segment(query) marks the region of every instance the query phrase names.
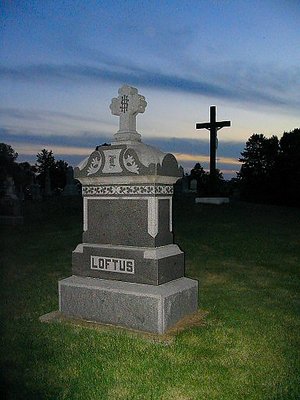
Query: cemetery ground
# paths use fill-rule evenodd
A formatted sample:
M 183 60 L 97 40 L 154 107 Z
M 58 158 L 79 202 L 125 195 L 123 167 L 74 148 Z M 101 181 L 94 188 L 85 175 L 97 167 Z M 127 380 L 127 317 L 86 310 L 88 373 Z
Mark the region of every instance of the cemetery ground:
M 1 227 L 1 321 L 2 329 L 1 369 L 2 373 L 1 388 L 7 399 L 160 399 L 184 400 L 189 399 L 225 400 L 250 399 L 283 400 L 300 398 L 300 330 L 299 295 L 300 241 L 300 209 L 242 203 L 219 206 L 193 204 L 192 199 L 174 201 L 175 241 L 186 253 L 186 276 L 199 280 L 200 319 L 184 330 L 161 336 L 136 334 L 117 328 L 95 328 L 65 323 L 41 323 L 38 317 L 58 308 L 57 280 L 71 275 L 71 252 L 81 240 L 82 223 L 80 205 L 64 199 L 25 205 L 25 223 L 21 226 Z

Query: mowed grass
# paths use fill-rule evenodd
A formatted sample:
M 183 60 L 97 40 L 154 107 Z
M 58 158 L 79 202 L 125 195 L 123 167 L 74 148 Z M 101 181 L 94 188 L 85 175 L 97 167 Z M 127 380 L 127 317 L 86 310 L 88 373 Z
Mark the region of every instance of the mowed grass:
M 39 321 L 41 315 L 58 309 L 57 280 L 71 275 L 71 252 L 81 240 L 82 222 L 80 208 L 76 203 L 69 204 L 64 200 L 26 206 L 27 221 L 23 226 L 1 228 L 1 318 L 2 334 L 1 347 L 2 390 L 7 399 L 137 399 L 185 400 L 189 399 L 222 400 L 250 399 L 283 400 L 300 398 L 300 316 L 299 310 L 300 228 L 300 209 L 240 203 L 221 206 L 208 206 L 194 205 L 191 199 L 174 201 L 174 222 L 175 240 L 186 253 L 186 275 L 199 280 L 199 305 L 205 316 L 201 324 L 193 326 L 174 335 L 171 341 L 158 341 L 116 329 L 93 329 L 60 323 L 46 324 Z

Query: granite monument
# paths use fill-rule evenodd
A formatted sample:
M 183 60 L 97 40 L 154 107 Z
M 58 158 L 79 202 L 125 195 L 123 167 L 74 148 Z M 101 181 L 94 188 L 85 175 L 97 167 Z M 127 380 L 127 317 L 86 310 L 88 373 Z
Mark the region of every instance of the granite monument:
M 83 239 L 73 252 L 72 263 L 72 276 L 59 281 L 59 310 L 64 315 L 107 324 L 112 324 L 143 331 L 163 333 L 183 317 L 196 311 L 198 306 L 198 282 L 184 276 L 184 254 L 173 241 L 172 224 L 172 205 L 173 185 L 183 175 L 174 156 L 147 145 L 141 141 L 141 136 L 136 130 L 136 116 L 140 113 L 144 113 L 147 103 L 135 88 L 125 85 L 119 89 L 119 96 L 112 99 L 110 107 L 112 114 L 119 117 L 119 129 L 112 144 L 100 146 L 94 151 L 74 169 L 74 176 L 82 183 L 83 206 Z

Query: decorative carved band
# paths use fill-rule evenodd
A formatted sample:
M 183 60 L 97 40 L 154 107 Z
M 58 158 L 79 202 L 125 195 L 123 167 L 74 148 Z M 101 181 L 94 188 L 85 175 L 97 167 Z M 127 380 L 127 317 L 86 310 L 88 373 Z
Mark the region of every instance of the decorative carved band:
M 147 196 L 147 195 L 151 196 L 156 195 L 173 195 L 173 185 L 103 185 L 99 186 L 82 186 L 82 196 L 94 196 L 105 195 L 109 196 L 114 195 L 142 195 Z

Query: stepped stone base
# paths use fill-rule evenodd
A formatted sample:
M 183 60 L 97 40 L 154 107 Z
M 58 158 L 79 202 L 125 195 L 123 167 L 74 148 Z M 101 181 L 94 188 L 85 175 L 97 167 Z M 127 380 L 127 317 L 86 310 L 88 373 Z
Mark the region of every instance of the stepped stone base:
M 72 275 L 112 280 L 123 281 L 153 285 L 160 285 L 172 280 L 180 278 L 184 276 L 184 255 L 177 245 L 174 244 L 153 248 L 126 246 L 119 246 L 95 244 L 84 243 L 78 245 L 72 255 Z M 130 261 L 132 265 L 131 273 L 126 273 L 126 271 L 114 270 L 112 260 L 121 260 L 124 262 Z M 104 262 L 100 263 L 96 260 L 100 258 L 103 260 L 108 260 L 109 264 L 108 269 Z
M 161 334 L 185 316 L 194 313 L 198 307 L 198 281 L 183 277 L 158 286 L 109 280 L 74 276 L 59 281 L 59 309 L 64 315 L 101 323 L 121 326 L 132 329 Z

